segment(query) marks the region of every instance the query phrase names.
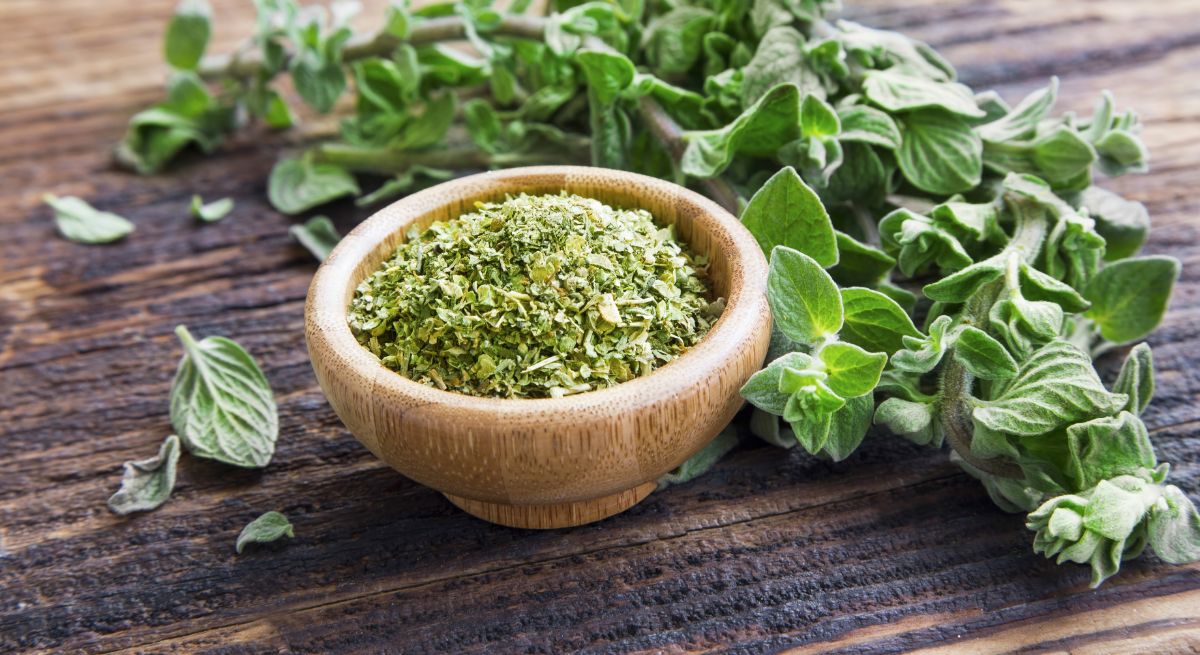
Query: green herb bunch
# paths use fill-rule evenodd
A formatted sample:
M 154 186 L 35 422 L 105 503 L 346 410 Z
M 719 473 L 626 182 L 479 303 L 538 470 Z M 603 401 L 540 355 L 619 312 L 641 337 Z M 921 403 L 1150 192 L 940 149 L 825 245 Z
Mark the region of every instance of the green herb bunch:
M 386 366 L 421 383 L 470 394 L 509 397 L 558 397 L 608 387 L 643 375 L 683 353 L 706 335 L 724 304 L 721 300 L 710 303 L 704 273 L 707 262 L 676 241 L 673 228 L 659 228 L 646 210 L 615 209 L 594 199 L 567 194 L 513 197 L 501 203 L 477 203 L 476 210 L 450 221 L 438 221 L 423 232 L 414 228 L 392 256 L 358 286 L 349 309 L 349 323 L 357 339 Z
M 1119 111 L 1106 93 L 1090 115 L 1055 114 L 1056 80 L 1013 106 L 957 82 L 953 67 L 927 45 L 900 34 L 827 18 L 824 0 L 554 0 L 545 16 L 518 0 L 501 9 L 486 0 L 391 6 L 379 32 L 355 36 L 345 25 L 345 11 L 300 10 L 292 0 L 260 0 L 257 33 L 234 56 L 203 59 L 209 20 L 201 3 L 185 2 L 169 26 L 166 51 L 173 71 L 166 101 L 134 117 L 118 156 L 143 172 L 155 171 L 189 145 L 209 152 L 246 119 L 281 128 L 296 120 L 275 82 L 288 73 L 302 102 L 322 113 L 349 95 L 340 133 L 276 164 L 268 190 L 275 207 L 289 215 L 350 194 L 369 204 L 461 170 L 553 162 L 578 162 L 634 170 L 697 187 L 738 214 L 770 257 L 769 297 L 776 328 L 768 364 L 742 390 L 755 409 L 750 428 L 765 439 L 839 460 L 856 450 L 873 422 L 920 444 L 944 445 L 1005 510 L 1027 512 L 1036 550 L 1061 561 L 1088 563 L 1097 585 L 1148 545 L 1166 562 L 1200 558 L 1200 515 L 1180 490 L 1167 484 L 1140 416 L 1154 392 L 1152 357 L 1145 344 L 1132 347 L 1117 379 L 1105 386 L 1091 361 L 1104 350 L 1142 340 L 1160 321 L 1180 268 L 1170 257 L 1137 257 L 1150 225 L 1144 206 L 1093 185 L 1093 177 L 1144 171 L 1148 161 L 1136 113 Z M 361 196 L 362 172 L 386 178 L 376 190 Z

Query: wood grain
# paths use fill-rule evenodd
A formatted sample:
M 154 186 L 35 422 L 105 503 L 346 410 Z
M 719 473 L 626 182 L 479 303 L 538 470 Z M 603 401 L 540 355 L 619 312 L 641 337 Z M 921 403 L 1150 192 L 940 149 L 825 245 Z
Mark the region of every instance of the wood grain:
M 0 5 L 0 227 L 0 649 L 5 652 L 565 652 L 893 652 L 939 647 L 956 652 L 1194 652 L 1200 566 L 1167 566 L 1146 554 L 1094 592 L 1084 567 L 1054 565 L 1033 554 L 1020 517 L 1005 515 L 941 454 L 877 433 L 850 460 L 836 465 L 747 443 L 710 474 L 690 484 L 655 493 L 628 512 L 593 525 L 552 532 L 530 532 L 487 525 L 381 464 L 344 430 L 317 387 L 303 344 L 303 301 L 315 264 L 287 235 L 289 220 L 270 210 L 264 198 L 265 174 L 287 142 L 255 134 L 233 141 L 213 160 L 190 159 L 161 177 L 137 178 L 111 169 L 107 155 L 131 113 L 156 97 L 163 74 L 156 48 L 173 0 L 107 2 L 15 0 Z M 1171 481 L 1200 499 L 1200 218 L 1196 171 L 1200 169 L 1200 6 L 1191 1 L 847 0 L 849 15 L 869 25 L 904 29 L 943 49 L 969 84 L 993 84 L 1010 102 L 1059 74 L 1062 107 L 1084 113 L 1104 87 L 1143 115 L 1153 172 L 1105 182 L 1105 186 L 1146 203 L 1156 224 L 1146 251 L 1176 255 L 1185 265 L 1165 323 L 1151 338 L 1159 374 L 1159 394 L 1145 416 L 1162 459 L 1172 462 Z M 165 400 L 179 351 L 171 331 L 176 324 L 237 339 L 259 359 L 278 396 L 282 426 L 277 456 L 264 472 L 237 471 L 185 456 L 173 499 L 153 513 L 122 520 L 103 508 L 120 479 L 120 462 L 150 455 L 170 429 Z M 39 197 L 44 191 L 78 195 L 131 217 L 139 229 L 113 247 L 87 248 L 58 240 Z M 233 542 L 244 523 L 270 508 L 285 512 L 296 525 L 296 539 L 234 556 Z M 237 199 L 234 215 L 215 226 L 197 226 L 185 212 L 194 191 Z M 230 46 L 251 22 L 249 3 L 229 0 L 216 3 L 219 43 Z M 343 232 L 370 213 L 346 203 L 329 212 Z M 1100 363 L 1110 381 L 1121 358 L 1116 352 Z
M 514 527 L 556 529 L 604 519 L 642 500 L 658 479 L 701 449 L 728 424 L 743 403 L 738 390 L 761 367 L 770 339 L 771 321 L 766 299 L 767 262 L 756 240 L 734 217 L 704 196 L 672 183 L 624 171 L 574 166 L 541 166 L 509 169 L 461 177 L 405 197 L 380 210 L 344 237 L 316 272 L 306 302 L 306 341 L 318 383 L 345 426 L 373 453 L 410 478 L 448 495 L 453 503 L 477 517 Z M 358 343 L 347 325 L 346 310 L 359 284 L 390 258 L 410 230 L 457 218 L 481 202 L 495 202 L 520 193 L 543 194 L 567 191 L 618 207 L 645 209 L 708 260 L 707 274 L 715 296 L 726 299 L 724 312 L 705 337 L 683 355 L 643 377 L 609 388 L 560 398 L 518 399 L 477 397 L 445 391 L 413 381 L 390 370 Z

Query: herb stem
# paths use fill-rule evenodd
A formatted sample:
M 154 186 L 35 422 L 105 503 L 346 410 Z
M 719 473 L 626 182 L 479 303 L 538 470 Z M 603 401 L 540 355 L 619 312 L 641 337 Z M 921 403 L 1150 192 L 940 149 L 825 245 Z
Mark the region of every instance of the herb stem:
M 448 16 L 424 20 L 414 25 L 406 38 L 401 39 L 382 31 L 374 35 L 353 37 L 346 43 L 342 55 L 343 61 L 352 61 L 374 56 L 386 56 L 402 43 L 417 46 L 440 42 L 466 39 L 466 26 L 461 16 Z M 232 55 L 218 55 L 207 57 L 199 64 L 198 73 L 202 79 L 211 80 L 230 78 L 239 79 L 253 77 L 265 68 L 261 52 L 254 50 L 243 55 L 239 52 Z M 488 34 L 494 36 L 506 36 L 531 39 L 543 39 L 546 20 L 540 16 L 506 15 Z M 284 69 L 291 56 L 290 52 L 285 59 Z
M 681 161 L 686 146 L 682 130 L 654 99 L 647 95 L 638 99 L 639 112 L 653 135 L 658 139 L 677 164 Z M 725 209 L 736 215 L 738 211 L 738 196 L 731 186 L 723 178 L 713 177 L 701 181 L 710 197 Z
M 310 151 L 316 162 L 334 164 L 355 172 L 390 175 L 403 172 L 414 166 L 454 169 L 504 167 L 545 164 L 582 163 L 582 157 L 574 157 L 563 152 L 491 153 L 472 147 L 462 147 L 418 152 L 383 148 L 373 148 L 332 142 L 319 144 Z

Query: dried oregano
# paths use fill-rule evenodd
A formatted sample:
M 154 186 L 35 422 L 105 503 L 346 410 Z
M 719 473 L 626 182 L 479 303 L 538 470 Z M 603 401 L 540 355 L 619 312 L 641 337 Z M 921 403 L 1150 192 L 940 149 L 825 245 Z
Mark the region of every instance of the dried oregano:
M 709 302 L 705 271 L 708 262 L 675 239 L 672 227 L 660 228 L 646 210 L 615 209 L 597 200 L 566 194 L 511 197 L 501 203 L 476 203 L 476 211 L 410 234 L 389 260 L 357 287 L 348 318 L 357 339 L 388 367 L 424 384 L 474 395 L 509 397 L 557 397 L 611 386 L 650 372 L 695 345 L 708 331 L 724 303 Z

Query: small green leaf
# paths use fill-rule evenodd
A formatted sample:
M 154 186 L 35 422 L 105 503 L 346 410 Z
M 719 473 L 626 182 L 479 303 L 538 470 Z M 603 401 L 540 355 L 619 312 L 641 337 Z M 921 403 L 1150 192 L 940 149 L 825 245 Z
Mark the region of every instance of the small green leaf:
M 863 92 L 870 101 L 892 114 L 924 109 L 940 110 L 939 115 L 950 114 L 968 118 L 981 118 L 986 115 L 976 104 L 969 88 L 953 82 L 938 82 L 910 75 L 888 71 L 871 71 L 863 81 Z
M 623 91 L 628 88 L 633 81 L 636 72 L 633 63 L 625 56 L 615 52 L 595 50 L 583 50 L 575 53 L 575 60 L 581 67 L 589 87 L 596 95 L 597 100 L 605 107 L 614 103 Z
M 816 94 L 823 98 L 826 92 L 818 74 L 810 65 L 804 53 L 805 37 L 792 27 L 782 26 L 769 30 L 758 43 L 754 56 L 742 70 L 743 82 L 741 89 L 743 105 L 748 106 L 757 101 L 777 85 L 790 84 L 798 88 L 803 96 Z
M 273 542 L 285 536 L 294 539 L 294 529 L 289 520 L 281 513 L 274 511 L 268 511 L 257 518 L 243 528 L 236 541 L 236 553 L 241 554 L 247 544 Z
M 949 316 L 942 315 L 937 317 L 930 326 L 928 337 L 918 337 L 906 336 L 902 337 L 905 348 L 894 353 L 891 359 L 892 364 L 895 369 L 902 372 L 916 374 L 923 374 L 932 371 L 940 362 L 948 345 L 947 332 L 953 321 Z
M 1033 92 L 1014 108 L 1002 117 L 975 128 L 985 141 L 1000 142 L 1027 139 L 1035 134 L 1039 123 L 1044 119 L 1055 103 L 1058 86 L 1058 80 L 1055 76 L 1046 88 Z
M 177 436 L 170 434 L 162 444 L 156 456 L 142 460 L 124 462 L 124 473 L 120 489 L 108 499 L 108 506 L 113 513 L 124 515 L 134 512 L 153 510 L 163 504 L 171 494 L 176 480 L 176 467 L 180 452 L 180 442 Z
M 740 390 L 741 395 L 749 402 L 756 407 L 777 416 L 782 416 L 790 394 L 780 391 L 781 378 L 785 369 L 806 370 L 812 367 L 812 358 L 805 353 L 791 352 L 771 361 L 766 367 L 752 375 Z
M 1088 496 L 1088 502 L 1084 514 L 1083 527 L 1101 536 L 1118 542 L 1124 541 L 1141 521 L 1148 508 L 1141 492 L 1147 483 L 1142 480 L 1126 476 L 1110 480 L 1101 480 Z
M 1105 240 L 1104 260 L 1113 261 L 1133 256 L 1141 249 L 1150 227 L 1149 215 L 1144 205 L 1138 202 L 1127 200 L 1116 194 L 1093 185 L 1082 193 L 1081 203 L 1095 223 L 1095 229 Z
M 899 148 L 902 142 L 901 134 L 894 120 L 887 113 L 865 105 L 855 105 L 847 108 L 840 109 L 838 113 L 841 125 L 840 140 L 866 143 L 892 150 Z
M 1127 396 L 1109 393 L 1102 385 L 1087 354 L 1067 342 L 1053 341 L 1038 350 L 1022 363 L 1018 375 L 1007 382 L 993 400 L 979 401 L 973 413 L 975 420 L 996 431 L 1019 436 L 1036 436 L 1075 422 L 1112 414 L 1125 405 Z
M 206 205 L 200 195 L 193 195 L 190 208 L 191 214 L 193 217 L 206 222 L 215 222 L 220 220 L 229 214 L 232 210 L 234 206 L 234 201 L 230 198 L 222 198 Z
M 1163 488 L 1160 500 L 1151 510 L 1149 524 L 1149 543 L 1158 557 L 1167 563 L 1180 564 L 1193 562 L 1200 559 L 1200 514 L 1192 503 L 1183 492 L 1173 485 L 1168 485 Z
M 312 50 L 305 49 L 293 57 L 289 69 L 297 92 L 308 105 L 320 113 L 329 113 L 346 87 L 346 77 L 340 61 L 332 61 Z
M 802 135 L 806 137 L 827 137 L 840 135 L 841 127 L 839 117 L 833 108 L 816 95 L 810 93 L 804 97 L 801 106 L 800 118 Z
M 819 352 L 819 356 L 829 376 L 827 383 L 831 390 L 843 398 L 854 398 L 871 392 L 879 382 L 880 375 L 889 358 L 882 352 L 871 353 L 854 344 L 841 342 L 833 342 L 824 346 Z
M 1004 253 L 971 265 L 924 287 L 922 291 L 929 299 L 946 303 L 956 303 L 965 302 L 978 291 L 980 287 L 1001 277 L 1004 273 L 1005 256 Z
M 164 52 L 167 63 L 176 69 L 185 70 L 192 70 L 197 67 L 206 49 L 210 36 L 211 28 L 210 23 L 211 9 L 205 0 L 181 0 L 167 28 L 164 41 Z
M 874 408 L 873 394 L 868 394 L 848 399 L 845 405 L 831 416 L 829 432 L 821 452 L 826 455 L 836 463 L 845 459 L 857 449 L 865 437 L 870 427 Z
M 896 255 L 899 268 L 906 276 L 912 276 L 934 264 L 943 272 L 957 271 L 972 265 L 972 259 L 958 237 L 943 224 L 905 208 L 899 208 L 889 213 L 880 220 L 879 227 L 880 238 L 885 248 Z
M 1180 265 L 1174 258 L 1163 256 L 1151 256 L 1114 262 L 1103 268 L 1090 282 L 1083 295 L 1093 304 L 1085 315 L 1097 324 L 1103 337 L 1112 343 L 1126 343 L 1140 339 L 1151 332 L 1160 322 L 1167 306 L 1173 286 L 1179 275 Z
M 1072 425 L 1067 428 L 1067 438 L 1070 456 L 1068 471 L 1080 489 L 1093 487 L 1103 480 L 1123 475 L 1137 475 L 1144 469 L 1152 469 L 1158 464 L 1144 423 L 1131 413 L 1123 411 L 1115 417 L 1106 417 Z
M 267 126 L 273 129 L 282 129 L 290 127 L 297 123 L 297 119 L 291 108 L 283 97 L 276 90 L 272 89 L 268 92 L 265 109 L 262 115 L 263 119 Z
M 837 264 L 829 269 L 830 274 L 839 285 L 871 287 L 877 286 L 887 278 L 887 274 L 896 266 L 896 260 L 884 252 L 860 242 L 842 232 L 835 231 L 838 254 Z
M 890 356 L 904 347 L 903 337 L 921 338 L 921 334 L 913 324 L 907 313 L 893 300 L 880 292 L 864 288 L 846 288 L 841 290 L 844 313 L 844 322 L 839 337 L 872 352 L 884 353 Z
M 75 197 L 60 197 L 50 194 L 43 194 L 43 201 L 53 208 L 56 227 L 62 236 L 77 243 L 94 244 L 108 243 L 119 240 L 134 231 L 134 225 L 126 219 L 115 214 L 97 210 L 85 201 Z
M 325 216 L 319 215 L 311 218 L 301 225 L 294 225 L 289 228 L 289 233 L 319 261 L 324 261 L 333 249 L 342 238 L 329 218 Z
M 876 410 L 873 423 L 885 426 L 895 434 L 902 436 L 919 445 L 941 446 L 943 436 L 937 424 L 936 409 L 932 404 L 915 402 L 896 397 L 890 397 L 883 401 Z
M 737 154 L 760 156 L 774 155 L 780 146 L 796 139 L 799 135 L 800 96 L 796 85 L 785 84 L 773 88 L 732 122 L 724 127 L 716 130 L 685 132 L 686 148 L 681 160 L 681 170 L 686 174 L 701 178 L 713 177 L 723 172 Z
M 224 337 L 210 336 L 196 343 L 186 328 L 180 324 L 175 331 L 185 349 L 171 388 L 170 409 L 172 423 L 184 444 L 193 455 L 247 468 L 264 468 L 273 455 L 278 434 L 278 414 L 274 398 L 267 380 L 253 358 L 235 342 Z
M 904 140 L 896 154 L 899 166 L 906 179 L 919 189 L 932 193 L 946 195 L 967 191 L 979 185 L 982 176 L 983 150 L 981 139 L 966 121 L 941 109 L 925 109 L 905 114 L 901 120 Z
M 1142 414 L 1152 399 L 1155 390 L 1154 369 L 1152 353 L 1150 347 L 1144 343 L 1140 343 L 1130 350 L 1113 385 L 1113 392 L 1127 395 L 1130 399 L 1124 409 L 1136 415 Z
M 794 341 L 810 344 L 820 343 L 840 330 L 843 323 L 843 310 L 840 293 L 836 284 L 820 264 L 805 254 L 784 246 L 778 246 L 771 252 L 768 280 L 768 299 L 775 323 L 786 336 Z
M 770 178 L 753 196 L 741 215 L 741 221 L 754 236 L 765 253 L 770 254 L 776 246 L 787 246 L 807 255 L 826 268 L 838 263 L 838 252 L 834 231 L 828 214 L 817 196 L 791 167 L 785 167 Z
M 346 195 L 355 195 L 360 192 L 352 174 L 337 165 L 313 163 L 306 158 L 292 158 L 279 161 L 272 169 L 268 185 L 268 196 L 273 206 L 278 210 L 289 215 L 296 214 Z
M 955 340 L 954 357 L 975 377 L 987 380 L 999 380 L 1011 378 L 1017 374 L 1018 368 L 1016 361 L 1001 344 L 985 332 L 973 326 L 964 326 Z
M 1071 286 L 1025 263 L 1020 263 L 1019 268 L 1019 282 L 1021 291 L 1026 298 L 1037 301 L 1048 301 L 1059 305 L 1065 312 L 1076 313 L 1089 309 L 1090 303 Z
M 659 478 L 657 482 L 658 491 L 668 486 L 686 483 L 704 474 L 740 442 L 735 424 L 730 424 L 702 449 L 669 473 Z

